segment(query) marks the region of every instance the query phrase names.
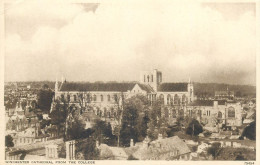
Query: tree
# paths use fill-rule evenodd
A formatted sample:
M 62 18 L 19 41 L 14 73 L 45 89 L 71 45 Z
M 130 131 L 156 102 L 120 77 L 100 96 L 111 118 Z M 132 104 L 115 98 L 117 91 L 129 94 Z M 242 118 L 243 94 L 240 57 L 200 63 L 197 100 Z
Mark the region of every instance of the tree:
M 246 128 L 245 127 L 242 133 L 242 136 L 245 137 L 246 137 L 251 140 L 256 140 L 256 122 L 255 121 L 251 122 Z
M 85 139 L 87 140 L 82 140 L 78 141 L 75 148 L 76 148 L 76 153 L 80 153 L 78 152 L 82 153 L 83 157 L 84 157 L 84 160 L 98 160 L 99 158 L 99 151 L 97 147 L 96 146 L 96 140 L 95 142 L 94 138 L 90 137 L 90 138 Z M 82 157 L 79 158 L 82 159 Z M 80 154 L 78 154 L 80 155 L 82 154 Z
M 94 133 L 93 132 L 93 137 L 101 143 L 110 144 L 115 144 L 116 142 L 115 143 L 116 138 L 112 133 L 112 128 L 110 123 L 106 123 L 105 121 L 100 120 L 96 120 L 94 125 L 92 129 L 93 129 Z
M 53 95 L 54 97 L 54 92 L 53 92 L 50 90 L 45 90 L 41 89 L 38 94 L 38 104 L 39 110 L 40 108 L 43 112 L 48 113 L 49 113 L 51 107 L 52 101 Z
M 5 135 L 5 146 L 8 147 L 13 147 L 14 146 L 13 139 L 11 135 L 7 135 L 6 137 Z
M 212 143 L 211 147 L 209 147 L 207 151 L 208 153 L 208 154 L 212 155 L 214 159 L 216 159 L 220 152 L 222 148 L 221 149 L 221 144 L 217 142 L 216 143 Z
M 130 142 L 130 139 L 134 139 L 132 140 L 137 141 L 137 132 L 138 134 L 137 125 L 137 121 L 139 116 L 137 108 L 133 105 L 127 105 L 123 113 L 122 124 L 120 132 L 120 139 L 122 139 L 121 141 L 124 146 L 129 146 Z
M 196 119 L 191 119 L 193 120 L 189 123 L 187 128 L 186 129 L 186 134 L 191 135 L 193 138 L 194 134 L 196 136 L 202 132 L 203 132 L 203 129 L 201 125 Z
M 63 109 L 63 105 L 61 105 L 59 101 L 56 101 L 55 104 L 55 106 L 50 114 L 51 122 L 51 124 L 56 125 L 57 125 L 58 131 L 57 133 L 58 135 L 59 136 L 61 128 L 65 126 L 66 116 L 63 114 L 65 114 L 65 110 Z
M 130 139 L 133 139 L 135 142 L 142 141 L 146 135 L 147 123 L 147 119 L 148 121 L 146 114 L 148 112 L 144 112 L 148 109 L 149 103 L 147 99 L 147 98 L 141 95 L 136 95 L 126 100 L 124 105 L 121 122 L 119 136 L 120 134 L 120 139 L 122 139 L 121 144 L 124 146 L 129 146 L 130 142 Z
M 153 140 L 157 139 L 159 134 L 162 134 L 164 138 L 165 137 L 167 136 L 169 132 L 168 125 L 168 117 L 167 119 L 163 113 L 162 115 L 162 102 L 159 100 L 158 100 L 154 102 L 153 101 L 149 115 L 149 120 L 150 118 L 148 125 L 148 137 L 152 140 Z

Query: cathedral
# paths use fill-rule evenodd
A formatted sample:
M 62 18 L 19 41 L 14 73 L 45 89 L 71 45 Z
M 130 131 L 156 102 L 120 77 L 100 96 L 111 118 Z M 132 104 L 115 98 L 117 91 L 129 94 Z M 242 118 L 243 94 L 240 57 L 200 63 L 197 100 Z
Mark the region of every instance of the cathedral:
M 63 81 L 60 83 L 56 81 L 55 88 L 55 100 L 60 99 L 67 100 L 71 104 L 76 104 L 80 102 L 83 106 L 87 107 L 89 106 L 93 107 L 96 114 L 103 116 L 112 117 L 116 115 L 118 108 L 120 108 L 122 104 L 122 100 L 129 98 L 135 95 L 142 95 L 146 96 L 151 103 L 159 98 L 165 105 L 174 106 L 174 105 L 183 106 L 190 103 L 194 101 L 194 94 L 193 85 L 190 81 L 186 83 L 164 83 L 162 77 L 162 72 L 155 69 L 151 71 L 142 71 L 140 74 L 140 78 L 139 82 L 114 82 L 102 83 L 98 82 L 92 83 L 81 83 L 69 82 Z

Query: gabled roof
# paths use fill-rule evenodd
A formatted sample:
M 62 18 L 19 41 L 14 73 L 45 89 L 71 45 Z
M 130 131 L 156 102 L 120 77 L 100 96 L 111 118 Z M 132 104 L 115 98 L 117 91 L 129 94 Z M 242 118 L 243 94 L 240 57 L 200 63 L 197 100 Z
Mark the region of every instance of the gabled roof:
M 188 91 L 188 83 L 163 83 L 159 85 L 158 90 L 160 92 L 183 92 Z
M 60 91 L 112 91 L 121 92 L 125 92 L 132 89 L 136 83 L 119 83 L 115 82 L 107 83 L 99 83 L 101 82 L 93 83 L 77 83 L 73 82 L 69 83 L 67 82 L 61 85 Z
M 180 152 L 177 154 L 181 155 L 186 154 L 191 152 L 190 150 L 184 141 L 177 136 L 174 136 L 169 138 L 157 140 L 151 142 L 148 148 L 144 147 L 140 147 L 133 155 L 135 157 L 139 159 L 144 160 L 151 159 L 152 157 L 156 157 L 160 155 L 178 150 Z
M 138 84 L 142 90 L 143 90 L 149 93 L 154 92 L 153 88 L 151 86 L 143 84 Z
M 136 84 L 138 84 L 141 89 L 146 91 L 147 92 L 151 92 L 154 90 L 148 85 L 136 83 L 134 82 L 122 82 L 124 83 L 114 82 L 105 83 L 99 82 L 92 83 L 86 82 L 88 83 L 83 83 L 69 82 L 71 83 L 65 82 L 67 83 L 63 83 L 60 89 L 60 91 L 99 91 L 106 91 L 123 92 L 127 92 L 128 90 L 132 90 Z

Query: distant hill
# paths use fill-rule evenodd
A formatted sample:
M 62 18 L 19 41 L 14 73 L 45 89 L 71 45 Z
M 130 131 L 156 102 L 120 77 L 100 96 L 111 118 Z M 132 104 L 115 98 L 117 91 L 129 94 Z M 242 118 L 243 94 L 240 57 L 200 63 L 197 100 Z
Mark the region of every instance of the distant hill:
M 244 85 L 233 85 L 227 84 L 209 83 L 196 83 L 195 81 L 194 86 L 194 94 L 199 97 L 200 96 L 205 95 L 209 97 L 211 97 L 215 95 L 215 91 L 226 91 L 227 89 L 231 91 L 234 91 L 236 97 L 248 96 L 255 97 L 256 95 L 256 86 Z

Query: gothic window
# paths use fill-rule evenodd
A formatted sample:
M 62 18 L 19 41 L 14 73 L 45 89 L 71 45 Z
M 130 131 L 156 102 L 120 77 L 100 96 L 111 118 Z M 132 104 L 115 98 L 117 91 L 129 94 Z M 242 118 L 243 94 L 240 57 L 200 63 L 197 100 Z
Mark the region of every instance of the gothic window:
M 174 108 L 172 111 L 172 117 L 175 118 L 176 118 L 176 110 Z
M 68 103 L 70 100 L 70 95 L 68 93 L 67 98 Z
M 74 96 L 74 101 L 76 101 L 76 95 L 72 95 Z
M 144 76 L 144 83 L 145 81 L 145 74 Z
M 118 101 L 118 97 L 117 94 L 114 94 L 114 99 L 116 103 Z
M 149 78 L 150 78 L 148 74 L 147 79 L 148 83 L 149 82 Z
M 162 93 L 159 97 L 160 100 L 163 104 L 164 100 L 164 95 Z
M 95 93 L 93 96 L 93 101 L 97 101 L 95 100 L 97 99 Z
M 222 118 L 222 113 L 220 112 L 218 112 L 218 118 Z
M 233 107 L 229 107 L 228 110 L 228 117 L 233 118 L 235 117 L 235 109 Z
M 185 93 L 182 97 L 182 103 L 184 104 L 186 102 L 186 98 Z
M 101 101 L 103 101 L 103 95 L 101 95 Z
M 175 94 L 174 99 L 174 104 L 178 104 L 179 98 L 177 94 Z
M 151 82 L 153 82 L 153 75 L 151 75 Z
M 171 105 L 170 104 L 171 97 L 169 93 L 167 96 L 167 105 Z
M 110 95 L 107 95 L 107 100 L 110 101 Z
M 87 94 L 87 102 L 90 102 L 90 94 Z

